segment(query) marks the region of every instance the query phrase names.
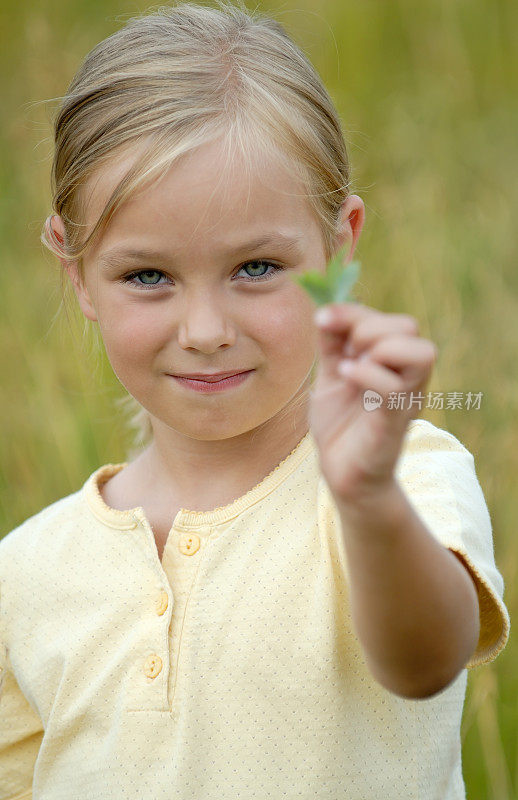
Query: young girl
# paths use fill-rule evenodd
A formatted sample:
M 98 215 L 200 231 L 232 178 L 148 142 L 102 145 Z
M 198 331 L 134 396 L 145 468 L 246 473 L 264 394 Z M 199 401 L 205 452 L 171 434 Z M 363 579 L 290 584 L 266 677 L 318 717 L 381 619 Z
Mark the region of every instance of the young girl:
M 350 191 L 349 168 L 339 117 L 315 70 L 277 21 L 222 1 L 216 9 L 187 3 L 135 18 L 91 50 L 73 79 L 55 121 L 54 198 L 42 239 L 60 259 L 86 318 L 98 325 L 111 365 L 137 406 L 145 444 L 128 462 L 102 464 L 76 492 L 53 503 L 12 530 L 0 543 L 1 675 L 0 798 L 48 800 L 231 800 L 254 798 L 456 800 L 464 799 L 460 731 L 468 669 L 491 661 L 505 648 L 510 622 L 494 557 L 491 522 L 471 454 L 453 435 L 417 417 L 417 403 L 389 404 L 392 396 L 419 397 L 429 381 L 437 350 L 408 315 L 382 313 L 358 303 L 328 303 L 328 320 L 316 323 L 313 301 L 293 277 L 313 268 L 324 272 L 329 258 L 346 244 L 350 262 L 364 223 L 364 202 Z M 374 409 L 361 401 L 368 390 L 384 401 Z

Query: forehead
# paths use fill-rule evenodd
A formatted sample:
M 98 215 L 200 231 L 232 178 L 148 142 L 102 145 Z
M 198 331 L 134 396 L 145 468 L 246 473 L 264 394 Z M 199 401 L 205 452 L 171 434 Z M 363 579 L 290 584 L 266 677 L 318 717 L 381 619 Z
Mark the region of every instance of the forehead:
M 240 152 L 230 157 L 221 140 L 205 144 L 182 156 L 156 179 L 136 191 L 115 213 L 95 248 L 104 250 L 107 245 L 121 242 L 129 233 L 138 238 L 159 238 L 167 247 L 168 239 L 177 247 L 202 240 L 210 235 L 213 246 L 236 239 L 242 240 L 244 233 L 259 234 L 262 227 L 277 228 L 284 226 L 305 231 L 317 225 L 305 196 L 305 188 L 301 180 L 291 176 L 278 158 L 262 153 L 249 160 Z M 91 177 L 85 187 L 86 222 L 89 233 L 113 191 L 138 158 L 143 148 L 124 151 Z

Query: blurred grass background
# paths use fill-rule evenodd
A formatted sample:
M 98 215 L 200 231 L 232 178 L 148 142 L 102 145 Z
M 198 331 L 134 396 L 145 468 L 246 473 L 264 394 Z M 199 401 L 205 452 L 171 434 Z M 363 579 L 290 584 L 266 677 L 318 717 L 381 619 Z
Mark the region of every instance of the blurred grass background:
M 356 253 L 363 263 L 361 301 L 386 312 L 409 312 L 419 320 L 422 335 L 437 343 L 440 353 L 429 391 L 483 392 L 480 408 L 423 409 L 420 415 L 455 434 L 472 453 L 493 521 L 496 560 L 505 580 L 505 601 L 513 620 L 516 602 L 518 496 L 513 491 L 518 472 L 517 428 L 518 401 L 516 359 L 518 353 L 516 241 L 512 219 L 518 208 L 517 161 L 517 49 L 518 5 L 512 0 L 346 0 L 291 0 L 285 3 L 261 2 L 258 8 L 281 21 L 318 69 L 340 113 L 352 163 L 353 189 L 366 203 L 366 222 Z M 4 37 L 0 51 L 3 97 L 0 112 L 1 149 L 0 238 L 2 257 L 2 312 L 0 322 L 3 427 L 0 466 L 0 537 L 45 506 L 78 489 L 95 468 L 104 463 L 123 461 L 133 436 L 113 401 L 127 394 L 114 375 L 94 332 L 83 342 L 83 318 L 77 306 L 70 323 L 61 305 L 59 265 L 38 240 L 44 219 L 50 211 L 51 115 L 56 105 L 42 102 L 62 95 L 85 53 L 134 14 L 157 7 L 129 0 L 63 0 L 2 2 L 0 24 Z M 516 798 L 518 786 L 517 704 L 518 680 L 516 645 L 512 637 L 496 661 L 470 671 L 462 728 L 464 777 L 469 800 Z

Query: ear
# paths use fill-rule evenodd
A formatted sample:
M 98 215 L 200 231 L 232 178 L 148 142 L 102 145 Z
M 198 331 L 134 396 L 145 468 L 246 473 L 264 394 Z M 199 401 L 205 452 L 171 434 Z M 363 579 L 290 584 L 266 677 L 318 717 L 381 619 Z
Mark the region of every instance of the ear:
M 347 241 L 351 241 L 351 245 L 349 253 L 344 263 L 346 264 L 350 262 L 353 256 L 355 248 L 363 227 L 365 216 L 365 207 L 361 198 L 357 195 L 348 195 L 341 207 L 341 230 L 338 239 L 338 244 L 337 249 L 340 249 Z
M 92 321 L 98 321 L 96 312 L 87 289 L 80 276 L 77 261 L 70 261 L 58 255 L 59 260 L 64 268 L 67 272 L 71 281 L 81 309 L 86 317 Z M 65 229 L 63 221 L 59 215 L 52 215 L 50 221 L 50 225 L 56 238 L 63 248 L 65 239 Z

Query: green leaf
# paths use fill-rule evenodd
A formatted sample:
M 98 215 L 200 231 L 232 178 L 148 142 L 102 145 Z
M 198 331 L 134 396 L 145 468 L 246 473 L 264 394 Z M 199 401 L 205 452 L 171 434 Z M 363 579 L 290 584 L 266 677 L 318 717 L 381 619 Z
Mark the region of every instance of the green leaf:
M 300 275 L 290 277 L 306 290 L 317 306 L 325 305 L 329 303 L 355 302 L 352 296 L 352 290 L 358 278 L 361 267 L 360 261 L 355 260 L 345 267 L 343 263 L 348 247 L 347 243 L 331 257 L 327 265 L 325 274 L 315 270 L 306 271 Z
M 319 305 L 331 302 L 331 294 L 326 276 L 319 272 L 314 270 L 310 271 L 307 271 L 300 276 L 296 276 L 297 281 L 310 295 Z
M 338 280 L 335 292 L 335 297 L 334 302 L 340 303 L 349 301 L 352 289 L 358 278 L 360 269 L 360 261 L 352 261 L 342 272 Z

